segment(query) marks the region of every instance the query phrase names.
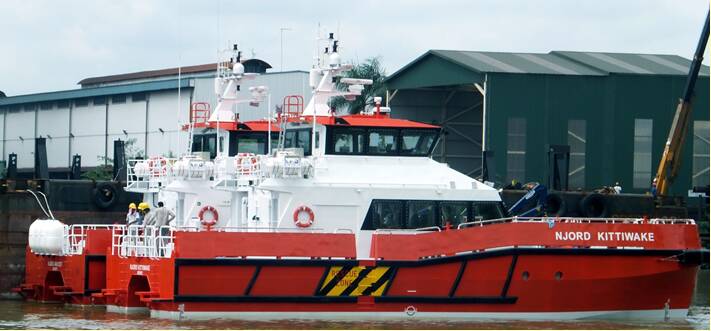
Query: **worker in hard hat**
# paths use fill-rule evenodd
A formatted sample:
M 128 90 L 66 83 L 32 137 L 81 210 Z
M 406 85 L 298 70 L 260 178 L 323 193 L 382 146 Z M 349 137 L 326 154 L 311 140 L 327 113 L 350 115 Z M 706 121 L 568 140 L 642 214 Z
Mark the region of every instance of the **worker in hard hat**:
M 126 223 L 127 225 L 131 225 L 136 222 L 136 218 L 137 218 L 139 213 L 138 213 L 136 204 L 132 202 L 133 203 L 130 203 L 128 207 L 128 211 L 126 217 Z
M 150 208 L 147 202 L 140 202 L 137 208 L 138 210 L 136 221 L 135 225 L 143 225 L 148 213 L 150 212 Z

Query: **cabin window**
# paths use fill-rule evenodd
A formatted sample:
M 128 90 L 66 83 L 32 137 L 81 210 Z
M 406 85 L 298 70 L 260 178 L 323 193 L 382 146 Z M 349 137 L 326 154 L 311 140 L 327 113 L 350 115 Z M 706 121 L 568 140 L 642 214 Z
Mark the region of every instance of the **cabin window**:
M 369 141 L 368 148 L 368 154 L 383 155 L 390 155 L 397 154 L 398 148 L 397 142 L 398 130 L 385 130 L 379 129 L 377 130 L 370 130 L 368 137 Z
M 473 205 L 474 209 L 474 213 L 475 217 L 480 217 L 484 220 L 504 218 L 504 214 L 500 203 L 496 202 L 475 202 Z
M 469 222 L 470 214 L 470 207 L 469 203 L 465 202 L 442 202 L 440 205 L 440 225 L 444 227 L 449 223 L 451 227 L 456 228 L 459 224 Z
M 192 152 L 210 152 L 210 158 L 216 158 L 216 139 L 215 134 L 197 134 L 199 135 L 194 135 L 193 139 Z
M 401 201 L 373 201 L 369 213 L 370 222 L 372 229 L 397 229 L 402 228 L 403 213 Z
M 405 225 L 406 228 L 411 229 L 430 227 L 437 225 L 436 219 L 436 203 L 433 201 L 407 201 L 407 221 Z
M 284 148 L 302 148 L 305 156 L 311 155 L 311 129 L 294 129 L 285 131 L 285 140 Z M 318 133 L 317 135 L 317 143 L 318 141 Z
M 341 129 L 334 129 L 333 140 L 333 154 L 363 154 L 365 150 L 365 143 L 366 137 L 365 130 Z
M 431 130 L 402 130 L 400 155 L 421 156 L 428 156 L 433 145 L 436 139 L 436 132 Z
M 504 218 L 505 214 L 501 202 L 493 201 L 479 201 L 475 202 L 465 201 L 442 201 L 420 200 L 373 200 L 361 228 L 363 230 L 390 229 L 416 229 L 437 226 L 444 228 L 448 222 L 453 229 L 460 224 L 473 221 L 476 217 L 484 220 Z

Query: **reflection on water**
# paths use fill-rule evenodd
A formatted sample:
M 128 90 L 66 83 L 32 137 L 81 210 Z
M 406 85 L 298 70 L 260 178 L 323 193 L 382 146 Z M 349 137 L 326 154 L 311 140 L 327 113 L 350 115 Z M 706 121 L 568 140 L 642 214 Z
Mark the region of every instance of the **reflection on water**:
M 57 304 L 42 304 L 14 301 L 0 301 L 0 329 L 704 329 L 709 330 L 709 270 L 703 270 L 699 274 L 696 290 L 689 316 L 685 321 L 663 322 L 641 322 L 629 321 L 619 322 L 597 321 L 545 322 L 485 320 L 467 321 L 428 320 L 368 321 L 361 322 L 341 321 L 313 321 L 291 320 L 266 321 L 213 320 L 209 321 L 179 321 L 152 319 L 146 314 L 136 314 L 128 315 L 106 312 L 104 307 L 65 306 Z

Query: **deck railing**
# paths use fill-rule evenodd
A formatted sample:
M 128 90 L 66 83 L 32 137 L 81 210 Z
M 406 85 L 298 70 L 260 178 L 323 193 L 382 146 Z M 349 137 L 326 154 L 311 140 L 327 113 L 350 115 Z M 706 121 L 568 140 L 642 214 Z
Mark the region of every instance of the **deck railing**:
M 112 255 L 117 255 L 120 257 L 133 257 L 162 258 L 168 258 L 172 255 L 173 249 L 174 229 L 169 226 L 158 227 L 152 226 L 130 225 L 132 226 L 119 226 L 115 227 L 112 233 Z
M 87 234 L 88 230 L 96 230 L 101 229 L 110 230 L 117 225 L 78 224 L 73 224 L 65 228 L 63 252 L 63 255 L 78 255 L 82 254 L 86 246 Z

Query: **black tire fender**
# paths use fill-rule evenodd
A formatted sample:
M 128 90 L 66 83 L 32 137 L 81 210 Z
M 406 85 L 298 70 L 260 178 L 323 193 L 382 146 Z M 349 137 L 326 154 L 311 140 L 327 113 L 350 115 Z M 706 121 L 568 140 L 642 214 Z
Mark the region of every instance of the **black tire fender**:
M 598 218 L 607 217 L 609 213 L 609 208 L 606 197 L 601 194 L 597 193 L 591 193 L 583 198 L 580 202 L 580 214 L 586 217 Z
M 553 194 L 548 194 L 545 200 L 545 212 L 550 216 L 564 216 L 567 212 L 567 204 L 565 200 L 558 194 L 552 193 Z
M 118 198 L 118 194 L 117 190 L 112 183 L 108 182 L 102 182 L 97 184 L 93 191 L 93 200 L 96 206 L 100 209 L 109 209 L 117 202 Z

